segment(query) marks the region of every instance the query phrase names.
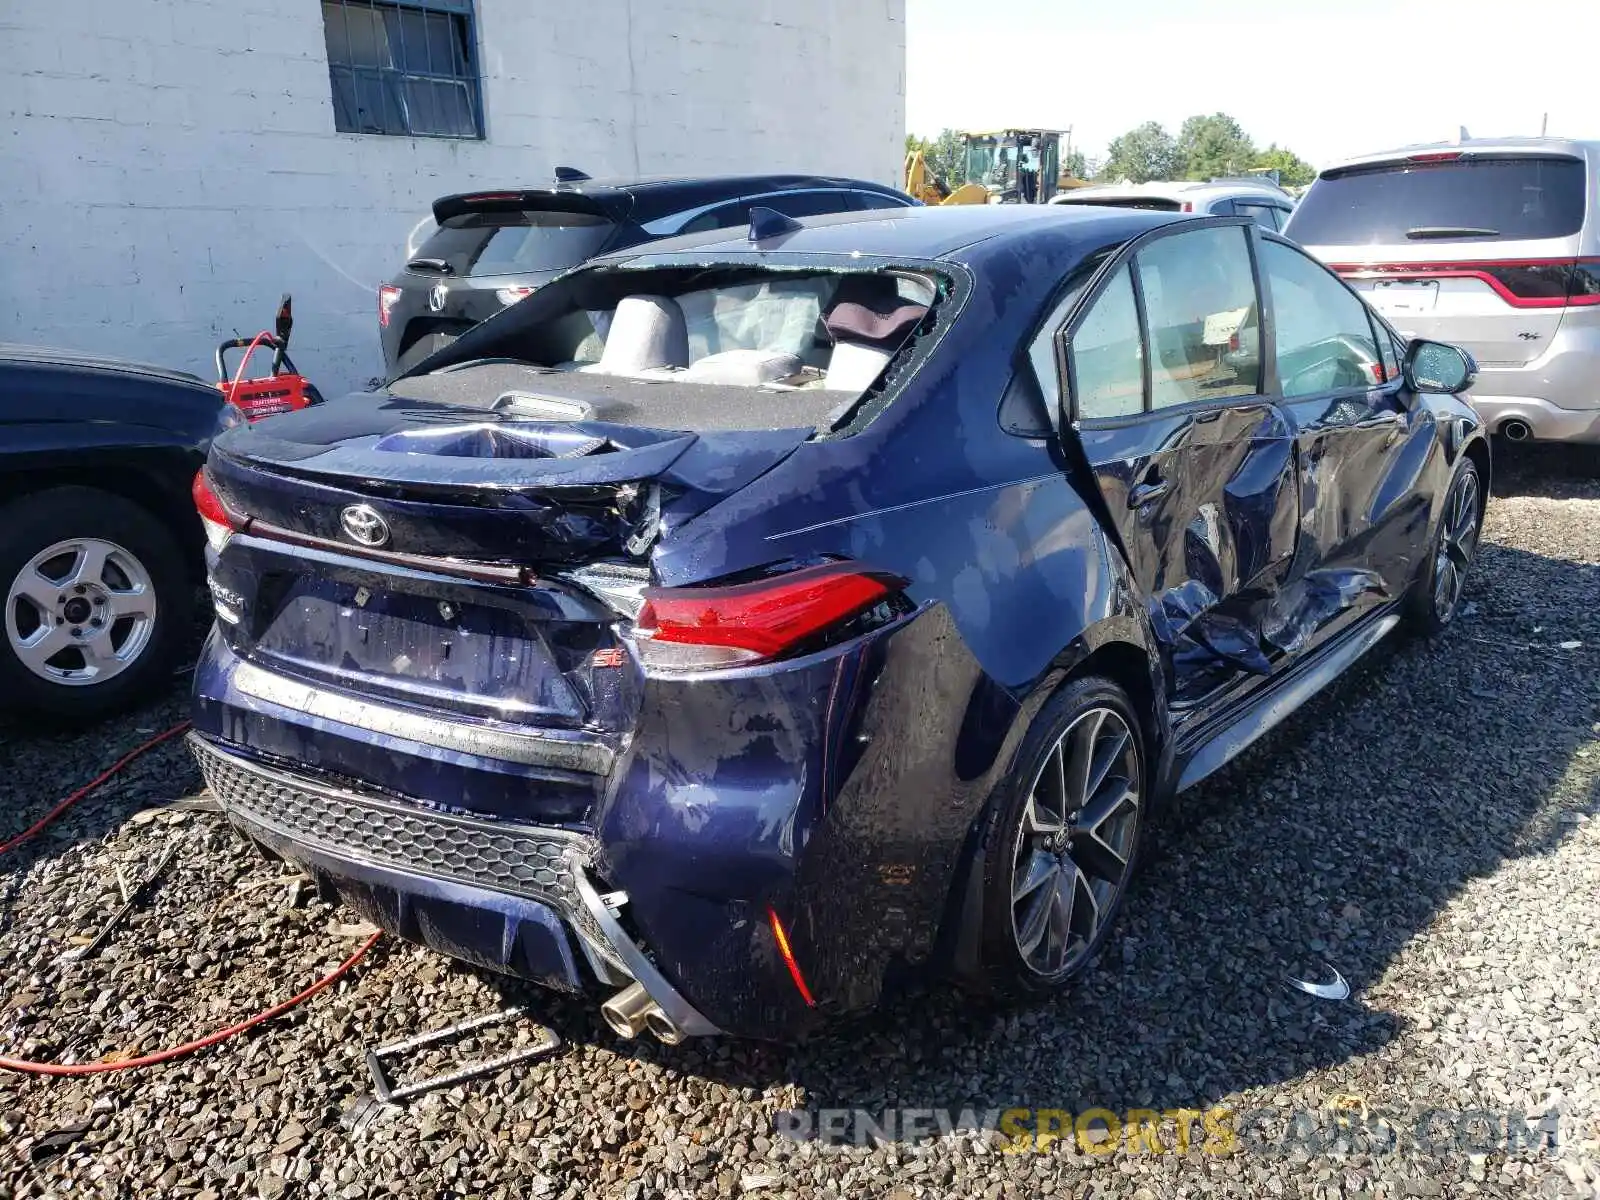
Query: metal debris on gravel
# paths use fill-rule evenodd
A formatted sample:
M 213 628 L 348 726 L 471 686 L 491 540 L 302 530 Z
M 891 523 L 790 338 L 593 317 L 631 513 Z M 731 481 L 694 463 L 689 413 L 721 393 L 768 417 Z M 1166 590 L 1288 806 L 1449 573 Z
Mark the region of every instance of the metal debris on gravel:
M 275 1023 L 163 1068 L 97 1077 L 45 1079 L 0 1073 L 0 1200 L 47 1196 L 624 1198 L 1083 1197 L 1600 1197 L 1600 459 L 1523 453 L 1502 473 L 1462 619 L 1434 645 L 1390 641 L 1268 739 L 1166 812 L 1112 948 L 1059 1003 L 1006 1013 L 933 986 L 796 1049 L 713 1041 L 674 1047 L 617 1041 L 583 1003 L 526 989 L 387 938 L 350 977 Z M 185 750 L 175 743 L 154 750 L 35 841 L 0 860 L 0 1053 L 76 1063 L 152 1051 L 232 1023 L 307 984 L 351 952 L 361 929 L 190 802 L 203 786 Z M 1228 1109 L 1254 1122 L 1250 1144 L 1153 1153 L 1071 1130 L 1044 1153 L 1011 1153 L 1002 1132 L 958 1129 L 839 1148 L 781 1137 L 773 1125 L 786 1112 L 821 1120 L 830 1109 L 1090 1109 Z M 362 1050 L 520 1002 L 567 1043 L 554 1057 L 397 1106 L 374 1104 Z M 75 737 L 0 725 L 0 832 L 19 828 L 137 742 L 183 716 L 181 694 Z M 1498 1144 L 1320 1145 L 1299 1135 L 1338 1119 L 1428 1121 L 1448 1130 L 1459 1114 L 1532 1117 L 1509 1152 Z M 92 960 L 63 961 L 124 902 L 118 879 L 135 880 L 179 838 L 180 852 L 161 883 Z M 507 1026 L 410 1065 L 421 1075 L 516 1050 L 517 1028 Z M 1351 982 L 1351 999 L 1332 1005 L 1285 989 L 1284 978 L 1322 979 L 1329 965 Z

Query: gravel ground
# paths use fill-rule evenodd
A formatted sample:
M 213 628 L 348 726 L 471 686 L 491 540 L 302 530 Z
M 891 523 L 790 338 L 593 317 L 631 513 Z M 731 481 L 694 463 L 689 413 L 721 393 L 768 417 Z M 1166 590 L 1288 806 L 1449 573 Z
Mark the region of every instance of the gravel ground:
M 1245 1196 L 1600 1196 L 1600 458 L 1548 452 L 1504 463 L 1465 617 L 1434 646 L 1392 641 L 1276 733 L 1167 813 L 1117 940 L 1071 995 L 1035 1011 L 995 1012 L 935 987 L 799 1049 L 708 1042 L 676 1048 L 618 1042 L 582 1005 L 537 994 L 532 1003 L 567 1044 L 553 1057 L 396 1108 L 372 1103 L 363 1048 L 525 999 L 515 986 L 388 939 L 345 981 L 276 1023 L 170 1066 L 78 1080 L 0 1076 L 0 1200 L 38 1196 L 814 1197 Z M 309 983 L 358 946 L 361 928 L 238 843 L 213 815 L 173 803 L 201 789 L 187 751 L 175 743 L 153 751 L 40 839 L 0 861 L 0 1053 L 80 1061 L 152 1051 L 225 1025 Z M 1003 1133 L 919 1131 L 846 1149 L 776 1136 L 780 1113 L 883 1108 L 1233 1109 L 1244 1132 L 1229 1152 L 1150 1153 L 1068 1136 L 1043 1153 L 1006 1153 Z M 180 694 L 78 737 L 0 725 L 5 774 L 0 833 L 12 831 L 185 711 Z M 94 960 L 60 960 L 118 904 L 118 874 L 134 881 L 172 844 L 180 851 L 155 897 Z M 1328 978 L 1332 967 L 1351 982 L 1352 999 L 1336 1004 L 1289 991 L 1285 977 Z M 530 1034 L 515 1026 L 484 1035 L 461 1052 L 502 1052 Z M 1538 1123 L 1506 1149 L 1507 1112 Z M 1471 1109 L 1497 1114 L 1498 1141 L 1468 1117 Z M 1382 1129 L 1397 1130 L 1397 1151 L 1383 1154 Z

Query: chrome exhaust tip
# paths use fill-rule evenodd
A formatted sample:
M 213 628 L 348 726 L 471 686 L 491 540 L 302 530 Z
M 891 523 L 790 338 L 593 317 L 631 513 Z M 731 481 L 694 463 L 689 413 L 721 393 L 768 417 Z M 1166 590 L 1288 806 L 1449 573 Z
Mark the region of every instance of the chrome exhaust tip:
M 644 1025 L 658 1040 L 667 1045 L 678 1045 L 686 1040 L 687 1034 L 657 1005 L 645 1014 Z
M 1526 422 L 1519 419 L 1511 419 L 1502 423 L 1499 431 L 1501 435 L 1511 442 L 1523 442 L 1529 440 L 1532 436 L 1532 430 Z
M 685 1041 L 688 1035 L 680 1025 L 671 1019 L 640 983 L 635 982 L 603 1003 L 600 1014 L 611 1029 L 624 1038 L 632 1039 L 647 1031 L 666 1045 L 678 1045 Z
M 641 983 L 635 982 L 605 1001 L 601 1006 L 600 1012 L 607 1025 L 620 1036 L 631 1040 L 647 1029 L 647 1017 L 660 1010 Z

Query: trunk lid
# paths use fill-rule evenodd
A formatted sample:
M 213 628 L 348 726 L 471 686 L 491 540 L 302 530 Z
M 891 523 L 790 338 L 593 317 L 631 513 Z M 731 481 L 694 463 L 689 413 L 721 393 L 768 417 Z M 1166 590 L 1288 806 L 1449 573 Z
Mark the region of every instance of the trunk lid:
M 594 420 L 531 420 L 522 412 L 420 404 L 381 393 L 354 396 L 218 439 L 207 471 L 216 494 L 245 527 L 225 545 L 213 573 L 219 604 L 238 619 L 220 625 L 233 651 L 270 671 L 373 700 L 437 712 L 453 719 L 618 734 L 631 727 L 633 670 L 620 641 L 654 541 L 776 465 L 807 439 L 810 429 L 683 432 Z

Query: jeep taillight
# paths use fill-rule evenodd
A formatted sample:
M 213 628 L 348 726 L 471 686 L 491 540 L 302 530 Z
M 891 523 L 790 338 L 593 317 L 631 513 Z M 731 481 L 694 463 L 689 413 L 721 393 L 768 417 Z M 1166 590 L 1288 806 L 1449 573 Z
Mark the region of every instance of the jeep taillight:
M 644 589 L 645 602 L 634 627 L 634 643 L 646 668 L 683 671 L 752 664 L 825 643 L 830 632 L 839 631 L 899 594 L 904 581 L 851 563 L 828 563 L 732 585 Z

